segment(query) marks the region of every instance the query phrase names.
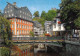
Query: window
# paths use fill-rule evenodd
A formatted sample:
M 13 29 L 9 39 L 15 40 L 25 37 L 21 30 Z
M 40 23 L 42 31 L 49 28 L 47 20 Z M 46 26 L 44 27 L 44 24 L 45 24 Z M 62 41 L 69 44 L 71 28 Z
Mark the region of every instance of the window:
M 17 23 L 17 27 L 18 29 L 18 25 Z
M 26 31 L 25 32 L 26 34 Z
M 23 31 L 22 29 L 22 33 L 23 35 Z
M 12 34 L 14 34 L 14 31 L 12 29 Z
M 12 21 L 13 23 L 13 18 Z
M 17 21 L 18 23 L 18 18 Z
M 12 25 L 12 29 L 14 27 L 13 23 Z
M 21 15 L 20 16 L 21 18 Z
M 23 17 L 24 19 L 24 16 Z
M 6 14 L 6 11 L 5 12 Z
M 21 29 L 21 25 L 20 23 L 20 27 Z
M 23 24 L 23 21 L 22 22 Z
M 28 13 L 27 14 L 28 16 Z
M 55 23 L 54 28 L 56 28 L 56 24 Z
M 24 15 L 24 12 L 23 13 Z
M 28 25 L 28 22 L 27 23 Z
M 8 11 L 7 11 L 8 13 L 10 12 Z
M 21 31 L 20 29 L 20 33 L 21 35 Z
M 25 18 L 26 20 L 26 17 Z
M 21 19 L 20 22 L 21 24 Z
M 11 15 L 14 16 L 14 14 Z
M 27 32 L 28 34 L 28 31 Z
M 10 11 L 12 12 L 12 8 Z
M 17 29 L 17 34 L 18 36 L 19 32 Z
M 25 30 L 25 26 L 24 24 L 24 28 Z
M 57 25 L 59 26 L 59 29 L 61 29 L 61 24 Z
M 18 21 L 19 23 L 19 20 Z
M 59 29 L 61 29 L 61 26 L 59 26 Z
M 23 30 L 23 26 L 22 24 L 22 28 Z
M 19 12 L 22 13 L 22 11 Z
M 26 20 L 25 23 L 26 25 Z
M 8 16 L 11 17 L 11 15 Z

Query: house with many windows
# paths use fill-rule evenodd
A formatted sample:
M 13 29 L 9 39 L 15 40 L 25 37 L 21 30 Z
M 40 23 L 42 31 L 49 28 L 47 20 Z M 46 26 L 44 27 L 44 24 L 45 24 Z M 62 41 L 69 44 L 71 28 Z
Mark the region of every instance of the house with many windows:
M 7 4 L 4 10 L 4 17 L 11 21 L 11 27 L 10 25 L 11 29 L 12 32 L 13 36 L 14 37 L 29 37 L 30 35 L 30 31 L 33 31 L 33 24 L 32 19 L 32 15 L 28 8 L 26 7 L 22 7 L 20 8 L 16 6 L 16 2 L 15 2 L 12 4 L 7 2 Z
M 34 32 L 35 36 L 38 36 L 43 35 L 44 31 L 42 26 L 38 21 L 34 21 Z
M 59 16 L 61 15 L 57 14 L 59 15 L 55 18 L 54 19 L 51 23 L 50 28 L 50 34 L 54 36 L 58 36 L 57 35 L 59 36 L 63 34 L 60 33 L 63 33 L 65 30 L 64 23 L 61 23 Z
M 50 27 L 48 26 L 50 26 L 52 21 L 45 21 L 44 26 L 45 24 L 45 33 L 48 33 L 46 34 L 50 33 Z

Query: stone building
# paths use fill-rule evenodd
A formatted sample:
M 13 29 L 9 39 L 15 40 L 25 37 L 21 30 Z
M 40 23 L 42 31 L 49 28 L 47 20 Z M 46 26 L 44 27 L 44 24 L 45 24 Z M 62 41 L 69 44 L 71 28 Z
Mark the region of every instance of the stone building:
M 50 27 L 50 31 L 51 33 L 49 34 L 54 35 L 62 35 L 62 32 L 66 31 L 65 30 L 64 23 L 61 23 L 60 18 L 59 19 L 60 14 L 57 14 L 59 15 L 55 18 L 54 19 L 51 23 Z
M 49 26 L 51 25 L 51 21 L 45 21 L 44 26 L 45 24 L 45 33 L 50 33 L 50 27 Z
M 44 32 L 42 25 L 37 21 L 34 21 L 34 32 L 35 36 L 39 36 L 43 34 Z
M 28 8 L 26 7 L 22 7 L 20 8 L 16 6 L 16 2 L 15 2 L 12 4 L 7 2 L 7 4 L 4 10 L 4 17 L 10 20 L 11 22 L 11 30 L 14 38 L 15 37 L 29 37 L 30 35 L 30 31 L 34 30 L 33 29 L 32 15 Z

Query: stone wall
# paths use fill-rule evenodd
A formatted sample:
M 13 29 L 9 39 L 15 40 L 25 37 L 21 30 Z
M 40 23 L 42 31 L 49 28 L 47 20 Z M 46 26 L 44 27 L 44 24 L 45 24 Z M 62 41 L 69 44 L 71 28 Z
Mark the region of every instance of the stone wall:
M 65 47 L 66 47 L 66 56 L 80 56 L 80 45 L 76 44 L 78 45 L 75 44 L 67 43 Z

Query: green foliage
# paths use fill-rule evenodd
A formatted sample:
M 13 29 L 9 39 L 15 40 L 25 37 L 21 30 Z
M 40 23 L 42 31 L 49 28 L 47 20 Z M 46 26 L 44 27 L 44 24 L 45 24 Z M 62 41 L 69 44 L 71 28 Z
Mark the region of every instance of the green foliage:
M 33 17 L 39 17 L 39 12 L 37 11 L 36 12 L 35 11 L 33 15 L 35 16 Z
M 53 9 L 49 10 L 47 13 L 44 11 L 43 10 L 41 14 L 41 18 L 42 18 L 48 21 L 52 21 L 54 18 L 54 16 L 55 18 L 57 14 L 57 10 L 54 10 Z
M 55 18 L 53 17 L 56 17 L 57 13 L 57 11 L 52 9 L 53 10 L 50 10 L 46 13 L 47 12 L 43 11 L 42 10 L 41 17 L 35 17 L 34 16 L 33 21 L 37 21 L 42 24 L 43 28 L 44 26 L 45 21 L 51 21 Z M 35 13 L 34 12 L 34 14 L 35 14 Z
M 79 26 L 80 28 L 80 17 L 74 21 L 76 26 Z
M 30 34 L 33 38 L 34 36 L 34 32 L 32 31 L 30 31 Z
M 41 15 L 41 19 L 42 18 L 46 20 L 46 14 L 48 14 L 44 11 L 42 11 Z
M 0 9 L 0 16 L 3 16 L 3 14 Z
M 6 47 L 2 47 L 1 50 L 1 56 L 9 56 L 10 50 L 10 49 Z
M 39 18 L 39 19 L 35 17 L 34 19 L 33 17 L 33 21 L 37 21 L 42 24 L 43 28 L 44 27 L 45 19 L 41 18 Z
M 1 16 L 0 17 L 0 39 L 1 37 L 4 41 L 4 44 L 7 45 L 9 44 L 9 40 L 13 39 L 12 38 L 12 36 L 10 28 L 10 24 L 9 20 L 8 20 L 5 18 Z
M 79 16 L 80 10 L 80 0 L 62 0 L 62 3 L 60 5 L 61 10 L 60 10 L 62 22 L 65 23 L 66 23 L 66 27 L 68 27 L 69 25 L 70 29 L 75 28 L 76 28 L 76 22 L 74 22 L 75 20 L 78 21 L 75 19 L 79 19 L 78 18 L 80 15 Z M 78 26 L 78 25 L 77 24 L 77 26 Z
M 57 11 L 52 9 L 51 11 L 50 9 L 46 15 L 46 20 L 48 21 L 52 21 L 57 15 Z

